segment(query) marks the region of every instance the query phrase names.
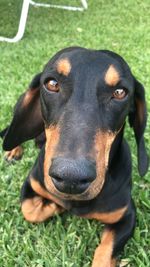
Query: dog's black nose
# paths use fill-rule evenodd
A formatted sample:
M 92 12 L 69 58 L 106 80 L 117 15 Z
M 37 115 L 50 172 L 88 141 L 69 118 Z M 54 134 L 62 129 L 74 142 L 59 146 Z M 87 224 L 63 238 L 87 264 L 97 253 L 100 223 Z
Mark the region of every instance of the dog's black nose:
M 52 164 L 49 171 L 49 174 L 56 188 L 61 192 L 71 194 L 80 194 L 84 192 L 89 186 L 92 181 L 96 178 L 96 168 L 94 163 L 86 159 L 82 158 L 74 160 L 75 159 L 68 159 L 60 157 L 59 157 L 52 160 Z

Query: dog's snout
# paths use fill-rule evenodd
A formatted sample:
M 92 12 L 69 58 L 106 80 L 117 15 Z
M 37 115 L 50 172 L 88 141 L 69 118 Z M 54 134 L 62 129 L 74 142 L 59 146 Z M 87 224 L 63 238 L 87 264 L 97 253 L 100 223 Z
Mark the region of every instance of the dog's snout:
M 86 159 L 68 159 L 59 157 L 52 160 L 52 164 L 49 171 L 49 174 L 56 188 L 61 192 L 71 194 L 80 194 L 84 192 L 89 186 L 92 181 L 95 180 L 96 176 L 96 168 L 94 163 Z

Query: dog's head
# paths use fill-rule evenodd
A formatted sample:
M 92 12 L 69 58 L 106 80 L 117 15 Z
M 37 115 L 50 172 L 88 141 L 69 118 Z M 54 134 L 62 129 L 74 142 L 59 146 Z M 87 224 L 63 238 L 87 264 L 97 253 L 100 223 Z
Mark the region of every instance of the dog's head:
M 116 152 L 121 140 L 126 117 L 129 116 L 129 122 L 134 131 L 138 149 L 138 166 L 140 175 L 144 175 L 148 167 L 148 158 L 146 153 L 143 134 L 146 126 L 146 106 L 143 86 L 138 82 L 132 74 L 126 62 L 118 55 L 109 51 L 97 51 L 77 47 L 65 49 L 57 53 L 46 65 L 42 73 L 35 76 L 26 93 L 22 95 L 16 107 L 13 120 L 8 130 L 4 140 L 4 150 L 10 150 L 22 142 L 39 134 L 45 128 L 46 138 L 44 168 L 45 186 L 51 193 L 56 194 L 64 199 L 74 199 L 85 200 L 94 198 L 100 191 L 104 182 L 110 159 L 110 151 L 112 156 Z

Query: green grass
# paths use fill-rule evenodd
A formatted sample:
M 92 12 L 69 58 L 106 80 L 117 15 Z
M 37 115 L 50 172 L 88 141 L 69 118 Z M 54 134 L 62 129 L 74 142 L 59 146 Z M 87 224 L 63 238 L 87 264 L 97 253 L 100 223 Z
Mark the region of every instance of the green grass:
M 25 89 L 28 85 L 34 74 L 40 71 L 49 58 L 60 49 L 69 46 L 77 45 L 97 49 L 108 49 L 113 50 L 122 55 L 128 62 L 131 67 L 134 74 L 145 85 L 148 108 L 150 111 L 150 94 L 148 94 L 150 85 L 150 15 L 149 0 L 140 1 L 128 0 L 125 1 L 121 0 L 89 0 L 89 9 L 84 13 L 32 7 L 30 9 L 24 37 L 20 42 L 16 44 L 0 43 L 0 128 L 3 129 L 9 122 L 12 113 L 12 109 L 17 98 Z M 9 166 L 3 159 L 3 153 L 1 150 L 0 173 L 1 194 L 0 201 L 0 266 L 7 267 L 89 267 L 96 246 L 99 242 L 101 231 L 101 227 L 99 223 L 95 221 L 90 221 L 74 217 L 67 213 L 61 216 L 56 217 L 46 223 L 32 225 L 24 220 L 21 213 L 19 200 L 20 188 L 32 165 L 36 157 L 37 153 L 32 140 L 25 147 L 25 155 L 21 162 Z M 134 236 L 127 244 L 121 257 L 128 267 L 150 267 L 150 172 L 144 177 L 140 179 L 137 169 L 136 146 L 132 131 L 127 128 L 126 135 L 132 149 L 133 165 L 133 197 L 135 201 L 137 209 L 137 225 Z M 21 0 L 0 0 L 0 31 L 1 35 L 12 36 L 16 33 L 20 13 L 21 5 Z M 145 136 L 148 149 L 150 145 L 149 129 L 150 131 L 150 119 L 149 119 Z M 61 3 L 69 2 L 78 3 L 80 1 L 68 1 L 65 0 L 56 2 Z

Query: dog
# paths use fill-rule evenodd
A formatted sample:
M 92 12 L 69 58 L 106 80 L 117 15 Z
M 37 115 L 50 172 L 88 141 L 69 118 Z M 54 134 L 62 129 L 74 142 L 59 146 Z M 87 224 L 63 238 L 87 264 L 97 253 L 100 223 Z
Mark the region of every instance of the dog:
M 135 206 L 131 194 L 131 157 L 129 147 L 123 136 L 127 116 L 129 120 L 129 125 L 133 128 L 137 145 L 139 175 L 144 176 L 148 169 L 148 157 L 145 146 L 144 138 L 147 116 L 144 87 L 133 75 L 129 67 L 122 57 L 112 51 L 104 50 L 94 50 L 78 47 L 69 47 L 58 52 L 45 66 L 42 72 L 34 77 L 28 89 L 19 99 L 15 107 L 12 121 L 8 127 L 1 132 L 3 139 L 3 148 L 6 152 L 7 161 L 20 158 L 23 152 L 20 145 L 27 140 L 36 138 L 36 142 L 40 147 L 39 156 L 22 187 L 21 194 L 21 207 L 23 215 L 27 221 L 34 223 L 44 221 L 56 214 L 69 210 L 72 214 L 89 219 L 95 219 L 105 224 L 100 244 L 96 249 L 91 267 L 116 267 L 116 256 L 124 247 L 127 241 L 132 235 L 135 227 L 136 217 Z

